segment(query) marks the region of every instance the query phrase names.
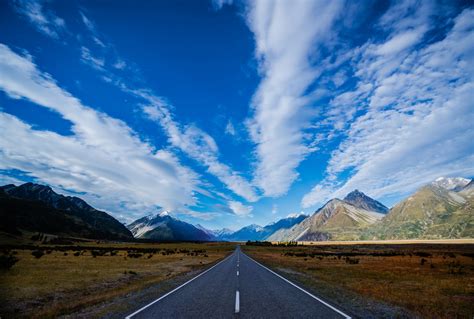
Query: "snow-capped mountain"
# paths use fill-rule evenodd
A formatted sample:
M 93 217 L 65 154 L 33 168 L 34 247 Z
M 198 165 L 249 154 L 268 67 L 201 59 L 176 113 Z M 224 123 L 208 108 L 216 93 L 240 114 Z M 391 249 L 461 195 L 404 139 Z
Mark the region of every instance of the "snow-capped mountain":
M 264 228 L 260 226 L 255 224 L 250 225 L 242 228 L 230 234 L 223 238 L 222 237 L 223 240 L 234 241 L 260 240 L 264 239 Z
M 450 191 L 454 191 L 456 192 L 461 190 L 472 181 L 469 179 L 464 178 L 460 177 L 452 177 L 448 178 L 444 177 L 440 177 L 435 180 L 435 181 L 431 183 L 431 185 L 443 188 Z
M 166 210 L 160 213 L 146 216 L 139 219 L 128 225 L 129 230 L 132 232 L 135 238 L 141 238 L 161 240 L 182 240 L 213 241 L 217 240 L 230 241 L 264 240 L 277 230 L 289 228 L 308 217 L 303 214 L 294 214 L 286 218 L 277 221 L 263 227 L 255 224 L 252 224 L 235 231 L 226 228 L 215 230 L 208 229 L 200 224 L 192 225 L 179 220 L 171 216 Z
M 221 238 L 225 238 L 229 236 L 230 234 L 234 233 L 234 231 L 228 228 L 221 228 L 223 229 L 212 230 L 213 233 L 215 237 L 219 239 Z
M 291 214 L 286 218 L 284 218 L 277 221 L 269 224 L 263 227 L 255 224 L 250 225 L 242 228 L 233 233 L 218 237 L 219 239 L 224 240 L 232 241 L 263 240 L 267 240 L 272 234 L 276 232 L 284 229 L 288 229 L 304 220 L 308 216 L 304 214 Z
M 214 236 L 203 230 L 193 225 L 180 220 L 171 216 L 168 211 L 163 211 L 163 212 L 153 215 L 146 216 L 139 219 L 127 226 L 133 234 L 135 238 L 140 238 L 164 241 L 210 241 L 214 240 Z

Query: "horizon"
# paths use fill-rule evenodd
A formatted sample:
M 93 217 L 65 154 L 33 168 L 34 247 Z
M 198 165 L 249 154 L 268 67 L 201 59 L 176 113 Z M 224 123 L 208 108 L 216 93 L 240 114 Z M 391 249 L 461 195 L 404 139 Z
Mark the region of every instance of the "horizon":
M 60 194 L 80 197 L 96 209 L 105 211 L 127 224 L 141 217 L 166 210 L 179 219 L 211 229 L 237 229 L 251 224 L 266 225 L 298 211 L 310 215 L 332 198 L 341 198 L 356 189 L 389 207 L 440 176 L 474 178 L 474 131 L 472 127 L 474 90 L 472 52 L 474 9 L 468 2 L 457 1 L 447 4 L 403 1 L 357 2 L 259 2 L 220 0 L 210 1 L 142 3 L 116 2 L 113 10 L 97 1 L 76 2 L 0 1 L 0 24 L 2 29 L 16 31 L 0 33 L 0 126 L 5 133 L 0 137 L 0 184 L 44 183 Z

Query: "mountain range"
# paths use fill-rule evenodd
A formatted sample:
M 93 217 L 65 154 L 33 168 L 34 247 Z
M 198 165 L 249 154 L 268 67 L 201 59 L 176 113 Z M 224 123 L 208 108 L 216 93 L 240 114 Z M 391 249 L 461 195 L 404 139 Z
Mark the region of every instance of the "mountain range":
M 206 228 L 201 225 L 194 225 L 187 223 L 169 215 L 168 211 L 164 211 L 155 215 L 150 215 L 139 219 L 128 225 L 128 227 L 136 238 L 149 239 L 163 241 L 235 241 L 260 240 L 266 240 L 270 235 L 279 230 L 289 228 L 297 224 L 308 216 L 301 214 L 287 217 L 276 222 L 262 227 L 254 224 L 247 226 L 235 231 L 229 229 L 211 230 Z
M 456 178 L 439 178 L 419 190 L 390 209 L 358 190 L 354 190 L 341 199 L 333 198 L 311 215 L 294 214 L 264 226 L 252 224 L 235 231 L 229 229 L 211 230 L 199 225 L 193 225 L 172 216 L 166 211 L 140 218 L 126 227 L 110 215 L 94 208 L 78 197 L 59 195 L 47 186 L 31 183 L 27 183 L 19 186 L 7 185 L 0 187 L 0 216 L 3 222 L 0 231 L 19 234 L 22 230 L 34 231 L 78 237 L 128 240 L 135 238 L 159 241 L 245 241 L 249 240 L 288 241 L 406 239 L 474 238 L 474 181 L 457 176 Z
M 273 241 L 288 241 L 292 240 L 303 241 L 332 240 L 364 240 L 417 239 L 466 238 L 474 238 L 474 188 L 473 181 L 463 178 L 439 178 L 419 190 L 390 209 L 357 190 L 348 194 L 343 200 L 333 199 L 328 202 L 311 216 L 292 228 L 274 233 L 269 239 Z

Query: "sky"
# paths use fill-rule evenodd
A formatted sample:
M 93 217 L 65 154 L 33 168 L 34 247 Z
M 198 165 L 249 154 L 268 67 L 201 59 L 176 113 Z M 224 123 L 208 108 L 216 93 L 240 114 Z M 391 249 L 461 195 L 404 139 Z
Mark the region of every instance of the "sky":
M 474 177 L 474 3 L 467 1 L 312 1 L 308 0 L 214 1 L 80 1 L 0 0 L 0 184 L 35 182 L 49 185 L 57 192 L 81 197 L 98 209 L 107 211 L 124 223 L 165 210 L 180 219 L 214 229 L 225 227 L 235 229 L 250 224 L 264 225 L 293 213 L 311 214 L 331 198 L 341 198 L 356 188 L 390 207 L 424 185 L 441 176 Z

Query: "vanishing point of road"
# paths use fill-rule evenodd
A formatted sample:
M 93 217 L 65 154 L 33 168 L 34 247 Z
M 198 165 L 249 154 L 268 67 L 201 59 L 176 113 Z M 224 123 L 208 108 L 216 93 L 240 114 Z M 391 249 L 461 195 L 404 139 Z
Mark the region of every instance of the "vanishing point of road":
M 236 250 L 222 261 L 177 288 L 130 314 L 125 319 L 154 318 L 291 318 L 350 318 L 347 314 L 301 288 L 252 259 L 242 252 L 238 245 Z

